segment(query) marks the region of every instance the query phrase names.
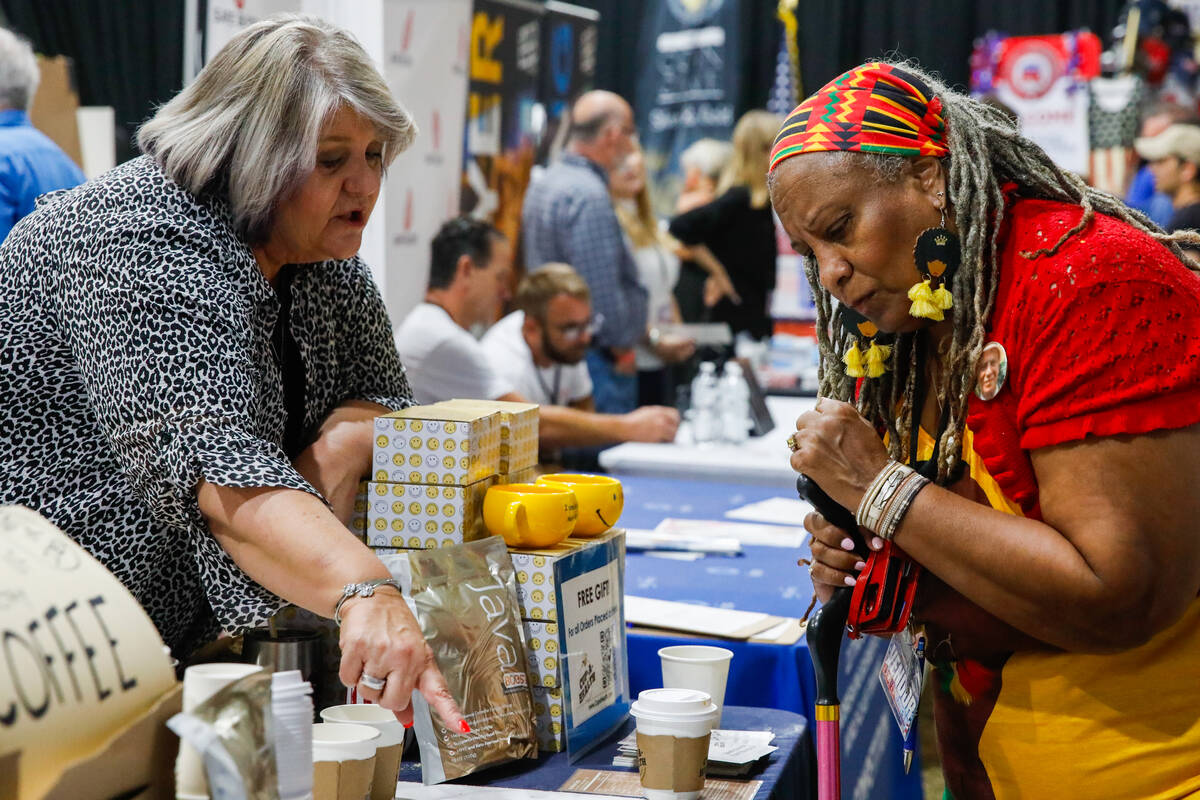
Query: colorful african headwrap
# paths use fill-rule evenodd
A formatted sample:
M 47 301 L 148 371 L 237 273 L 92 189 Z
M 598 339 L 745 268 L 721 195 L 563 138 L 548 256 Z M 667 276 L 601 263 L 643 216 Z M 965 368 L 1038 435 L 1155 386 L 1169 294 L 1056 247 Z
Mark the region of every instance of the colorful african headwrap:
M 853 151 L 908 156 L 944 156 L 949 152 L 945 141 L 946 129 L 941 102 L 923 81 L 903 69 L 872 61 L 846 72 L 805 100 L 791 112 L 778 134 L 770 155 L 769 171 L 788 158 L 802 153 L 824 151 Z

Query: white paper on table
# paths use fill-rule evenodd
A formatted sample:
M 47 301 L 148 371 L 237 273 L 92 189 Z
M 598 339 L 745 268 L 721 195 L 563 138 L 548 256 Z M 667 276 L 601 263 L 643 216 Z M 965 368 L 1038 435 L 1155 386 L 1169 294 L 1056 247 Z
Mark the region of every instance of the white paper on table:
M 711 762 L 720 762 L 737 765 L 750 763 L 779 749 L 771 744 L 776 735 L 769 731 L 741 731 L 717 729 L 712 731 L 707 758 Z M 617 744 L 620 753 L 636 755 L 637 747 L 635 730 Z
M 774 497 L 748 504 L 725 512 L 725 518 L 795 526 L 802 524 L 804 517 L 810 512 L 814 510 L 812 505 L 797 498 Z
M 730 537 L 692 536 L 676 533 L 642 529 L 626 529 L 626 549 L 630 551 L 642 550 L 657 551 L 673 551 L 730 555 L 736 555 L 741 552 L 741 545 L 737 539 Z
M 719 608 L 627 595 L 625 599 L 625 617 L 629 624 L 735 639 L 745 639 L 763 630 L 776 626 L 782 619 L 763 613 Z
M 736 540 L 742 545 L 783 547 L 788 548 L 798 548 L 802 546 L 807 537 L 807 531 L 800 527 L 717 520 L 697 520 L 673 518 L 666 518 L 653 530 L 657 534 L 668 534 L 696 540 L 732 538 Z
M 444 784 L 429 786 L 414 783 L 400 782 L 394 800 L 464 800 L 480 797 L 490 800 L 596 800 L 596 795 L 571 792 L 547 791 L 524 789 Z

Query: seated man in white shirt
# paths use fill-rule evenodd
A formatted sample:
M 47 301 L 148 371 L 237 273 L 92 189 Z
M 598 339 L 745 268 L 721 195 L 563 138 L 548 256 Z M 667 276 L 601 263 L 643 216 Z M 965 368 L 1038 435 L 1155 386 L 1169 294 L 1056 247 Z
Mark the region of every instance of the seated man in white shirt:
M 517 310 L 497 322 L 481 340 L 491 364 L 509 382 L 518 399 L 540 404 L 540 444 L 543 451 L 569 447 L 587 447 L 628 441 L 673 442 L 679 422 L 677 409 L 661 406 L 645 406 L 621 415 L 595 413 L 592 398 L 592 384 L 584 358 L 598 322 L 592 318 L 589 288 L 580 275 L 568 265 L 551 263 L 526 275 L 517 289 L 514 301 Z
M 516 400 L 511 383 L 495 369 L 470 329 L 477 325 L 486 326 L 494 322 L 511 296 L 513 253 L 507 238 L 487 222 L 461 217 L 447 221 L 432 240 L 430 276 L 425 300 L 411 311 L 394 333 L 396 344 L 416 401 L 423 404 L 456 398 Z

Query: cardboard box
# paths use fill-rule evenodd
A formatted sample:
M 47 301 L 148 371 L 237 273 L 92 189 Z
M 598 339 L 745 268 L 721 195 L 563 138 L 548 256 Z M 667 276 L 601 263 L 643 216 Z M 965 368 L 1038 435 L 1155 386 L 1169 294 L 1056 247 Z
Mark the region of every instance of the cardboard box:
M 373 448 L 372 477 L 378 482 L 467 486 L 494 475 L 499 471 L 500 417 L 498 412 L 475 409 L 446 408 L 434 405 L 410 407 L 375 419 L 375 440 Z
M 368 484 L 366 499 L 365 542 L 372 547 L 392 547 L 410 549 L 432 549 L 478 540 L 490 535 L 483 521 L 482 508 L 487 489 L 495 483 L 496 478 L 492 476 L 466 486 L 372 482 Z
M 549 752 L 560 752 L 566 750 L 566 735 L 563 712 L 564 708 L 563 695 L 561 688 L 536 687 L 532 688 L 535 717 L 535 728 L 539 750 Z
M 596 537 L 582 538 L 569 538 L 554 547 L 538 550 L 508 549 L 516 572 L 519 605 L 522 618 L 532 620 L 557 621 L 557 589 L 565 582 L 576 576 L 570 568 L 564 569 L 561 563 L 563 557 L 582 549 L 594 548 L 624 534 L 623 530 L 615 529 Z
M 367 488 L 368 484 L 365 480 L 359 483 L 354 503 L 352 515 L 348 523 L 348 527 L 361 541 L 366 542 L 367 511 L 368 505 Z
M 536 465 L 517 470 L 516 472 L 501 472 L 497 477 L 497 484 L 528 483 L 534 483 L 539 475 L 539 467 Z
M 540 550 L 527 550 L 509 549 L 516 576 L 519 607 L 522 619 L 557 621 L 557 594 L 555 588 L 555 564 L 561 557 L 577 550 L 580 545 L 574 540 L 568 539 L 556 546 Z
M 537 464 L 539 447 L 539 410 L 536 404 L 492 400 L 454 399 L 436 405 L 472 409 L 494 410 L 500 413 L 501 435 L 499 472 L 512 473 Z
M 559 665 L 559 647 L 558 624 L 554 622 L 522 620 L 526 641 L 526 651 L 531 685 L 536 688 L 557 688 L 562 686 L 561 671 Z

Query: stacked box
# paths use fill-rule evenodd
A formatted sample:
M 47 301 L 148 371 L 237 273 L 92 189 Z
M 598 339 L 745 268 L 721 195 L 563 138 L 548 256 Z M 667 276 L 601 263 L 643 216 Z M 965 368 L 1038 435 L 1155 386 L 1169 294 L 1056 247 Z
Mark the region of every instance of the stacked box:
M 564 720 L 564 700 L 561 688 L 549 688 L 534 686 L 532 690 L 535 715 L 535 727 L 539 750 L 551 752 L 561 752 L 566 750 L 566 734 Z
M 352 514 L 348 524 L 349 529 L 362 541 L 366 542 L 367 510 L 367 482 L 363 481 L 359 483 Z
M 455 399 L 437 405 L 457 408 L 496 411 L 500 413 L 501 433 L 499 471 L 503 474 L 514 473 L 537 464 L 539 447 L 539 412 L 537 404 L 502 401 Z M 519 482 L 509 479 L 509 483 Z
M 508 548 L 516 573 L 518 596 L 522 618 L 534 621 L 557 621 L 557 584 L 574 578 L 573 574 L 555 575 L 555 561 L 578 550 L 598 546 L 624 534 L 623 529 L 612 529 L 599 536 L 575 538 L 571 537 L 552 547 L 539 550 Z
M 562 687 L 562 675 L 559 665 L 558 623 L 529 620 L 522 620 L 526 641 L 526 650 L 531 686 L 547 689 Z
M 497 484 L 531 483 L 535 482 L 539 474 L 539 467 L 535 465 L 513 472 L 506 473 L 502 472 L 498 475 Z
M 500 417 L 498 412 L 479 409 L 448 408 L 434 405 L 412 407 L 375 418 L 375 440 L 373 448 L 372 475 L 375 482 L 468 486 L 495 475 L 499 469 Z
M 529 550 L 509 549 L 517 580 L 518 601 L 523 619 L 557 621 L 557 594 L 555 584 L 554 564 L 557 559 L 579 549 L 585 540 L 567 539 L 553 547 L 539 550 Z
M 412 549 L 429 549 L 460 544 L 484 538 L 489 535 L 483 520 L 482 509 L 486 490 L 496 482 L 492 476 L 466 486 L 374 482 L 368 483 L 365 534 L 367 544 L 375 548 L 388 547 Z

